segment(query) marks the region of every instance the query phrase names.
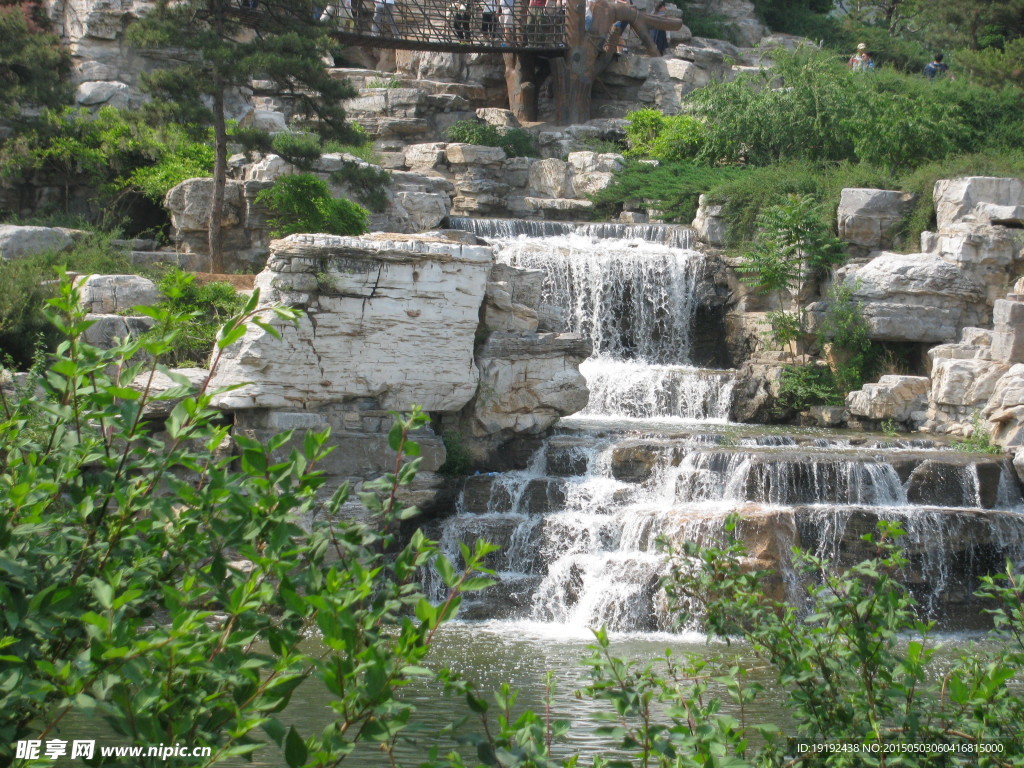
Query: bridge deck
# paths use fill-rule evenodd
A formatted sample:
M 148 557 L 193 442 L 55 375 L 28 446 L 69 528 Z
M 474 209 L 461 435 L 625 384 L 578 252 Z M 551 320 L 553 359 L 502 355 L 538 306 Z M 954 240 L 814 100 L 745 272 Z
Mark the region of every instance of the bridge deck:
M 566 48 L 564 12 L 559 8 L 529 8 L 526 0 L 506 0 L 504 5 L 498 0 L 401 0 L 389 5 L 363 0 L 351 0 L 351 10 L 340 4 L 328 6 L 322 18 L 332 29 L 332 36 L 343 44 L 398 49 L 452 52 L 526 52 L 560 56 Z

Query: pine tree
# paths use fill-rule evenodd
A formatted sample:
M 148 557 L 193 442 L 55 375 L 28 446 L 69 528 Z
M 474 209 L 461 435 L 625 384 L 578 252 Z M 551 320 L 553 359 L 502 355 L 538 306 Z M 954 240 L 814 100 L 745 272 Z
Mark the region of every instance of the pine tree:
M 129 28 L 128 39 L 135 47 L 160 50 L 160 59 L 177 63 L 142 76 L 142 88 L 155 98 L 147 108 L 153 119 L 178 121 L 206 130 L 212 126 L 215 146 L 214 185 L 210 216 L 209 245 L 213 271 L 224 271 L 221 222 L 226 180 L 228 134 L 226 100 L 232 92 L 251 91 L 254 96 L 280 97 L 291 106 L 293 128 L 313 131 L 326 139 L 355 140 L 355 133 L 346 123 L 341 101 L 357 94 L 347 82 L 333 78 L 322 63 L 332 48 L 328 25 L 319 23 L 310 4 L 293 0 L 158 0 L 152 12 Z

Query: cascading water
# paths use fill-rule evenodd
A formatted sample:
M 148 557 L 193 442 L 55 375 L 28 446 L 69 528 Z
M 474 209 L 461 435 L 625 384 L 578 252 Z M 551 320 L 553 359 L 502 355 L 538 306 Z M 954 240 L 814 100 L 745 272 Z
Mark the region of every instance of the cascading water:
M 690 356 L 692 328 L 704 258 L 690 248 L 689 230 L 675 227 L 457 220 L 451 223 L 490 241 L 500 262 L 545 273 L 542 303 L 571 331 L 591 337 L 596 355 L 581 366 L 591 392 L 590 405 L 544 443 L 526 470 L 467 479 L 457 513 L 441 523 L 441 549 L 457 558 L 458 542 L 483 537 L 502 547 L 489 563 L 501 575 L 501 584 L 464 602 L 463 617 L 522 619 L 636 632 L 674 628 L 658 582 L 666 567 L 657 542 L 693 540 L 707 545 L 725 542 L 724 520 L 731 511 L 741 513 L 741 535 L 754 559 L 779 571 L 781 590 L 797 601 L 802 581 L 790 562 L 791 547 L 797 546 L 843 564 L 868 554 L 859 538 L 881 520 L 897 521 L 907 532 L 908 582 L 926 608 L 936 615 L 975 609 L 970 598 L 979 573 L 998 570 L 1003 559 L 1024 557 L 1024 517 L 1018 480 L 1006 463 L 993 457 L 967 457 L 927 441 L 894 441 L 815 435 L 744 434 L 711 426 L 727 422 L 732 395 L 732 372 L 694 368 Z

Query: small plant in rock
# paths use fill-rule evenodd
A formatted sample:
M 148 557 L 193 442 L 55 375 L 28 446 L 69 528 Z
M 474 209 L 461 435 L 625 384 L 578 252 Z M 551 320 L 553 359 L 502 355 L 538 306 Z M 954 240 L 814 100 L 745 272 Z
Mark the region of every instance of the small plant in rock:
M 377 78 L 372 79 L 367 83 L 366 87 L 370 89 L 392 89 L 401 87 L 401 81 L 394 77 L 386 80 Z
M 972 416 L 971 424 L 972 428 L 971 434 L 963 439 L 952 443 L 952 447 L 960 451 L 976 453 L 1001 454 L 1003 448 L 993 442 L 991 435 L 982 420 L 980 413 L 976 411 Z
M 161 303 L 162 308 L 181 316 L 182 320 L 168 350 L 161 356 L 161 362 L 176 367 L 205 367 L 214 348 L 218 331 L 226 320 L 236 314 L 246 304 L 247 298 L 236 292 L 233 286 L 225 282 L 196 283 L 194 274 L 173 268 L 159 281 L 159 288 L 165 298 Z
M 325 182 L 313 174 L 305 173 L 279 177 L 271 188 L 258 193 L 256 200 L 269 208 L 273 215 L 268 219 L 273 235 L 279 237 L 297 233 L 351 235 L 358 235 L 367 231 L 369 216 L 368 212 L 357 204 L 345 199 L 334 198 Z
M 447 430 L 441 435 L 446 451 L 446 459 L 443 465 L 437 470 L 441 474 L 457 477 L 468 475 L 472 470 L 473 461 L 471 453 L 466 446 L 461 433 L 454 430 Z
M 902 432 L 899 425 L 894 419 L 885 419 L 880 423 L 880 427 L 883 433 L 886 437 L 897 437 Z

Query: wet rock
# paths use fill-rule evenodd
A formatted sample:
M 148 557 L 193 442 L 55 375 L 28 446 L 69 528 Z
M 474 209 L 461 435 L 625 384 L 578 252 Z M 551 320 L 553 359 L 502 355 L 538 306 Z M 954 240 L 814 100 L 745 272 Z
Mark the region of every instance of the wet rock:
M 563 481 L 550 478 L 535 478 L 528 483 L 523 495 L 519 510 L 532 515 L 544 515 L 560 509 L 565 504 L 565 486 Z
M 644 482 L 651 477 L 662 453 L 660 448 L 645 444 L 628 444 L 617 446 L 613 451 L 611 468 L 613 477 L 617 480 L 625 482 L 638 483 Z

